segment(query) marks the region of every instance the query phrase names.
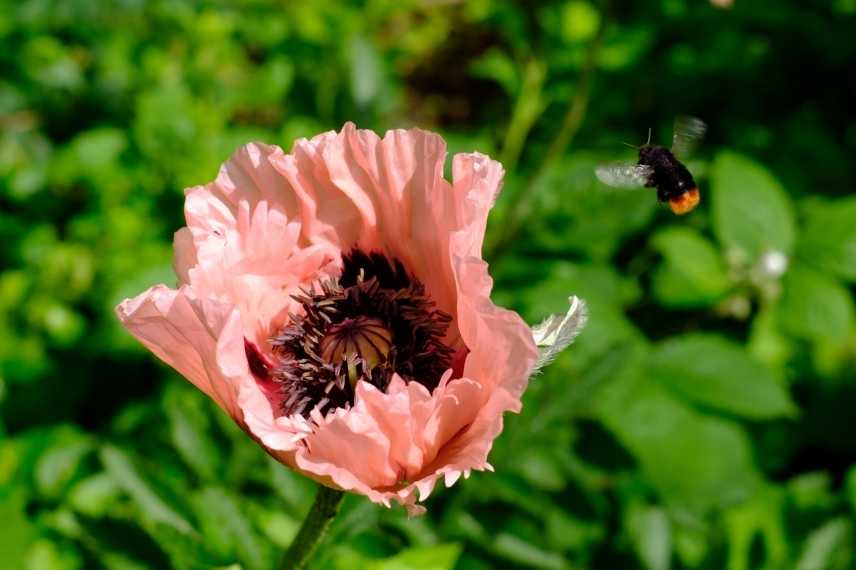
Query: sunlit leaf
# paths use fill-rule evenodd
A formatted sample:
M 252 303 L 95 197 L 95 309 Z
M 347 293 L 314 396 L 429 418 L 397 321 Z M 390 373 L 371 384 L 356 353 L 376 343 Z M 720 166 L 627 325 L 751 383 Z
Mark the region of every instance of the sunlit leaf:
M 406 549 L 394 556 L 383 560 L 373 562 L 366 565 L 367 570 L 452 570 L 456 567 L 456 563 L 461 551 L 460 546 L 455 544 L 441 544 L 437 545 Z
M 795 567 L 796 570 L 814 570 L 818 569 L 831 570 L 844 570 L 851 567 L 854 560 L 853 529 L 853 524 L 850 519 L 842 517 L 828 521 L 808 536 Z
M 569 568 L 563 557 L 557 554 L 544 549 L 537 545 L 509 533 L 503 532 L 496 536 L 491 547 L 499 555 L 517 564 L 548 570 L 564 570 Z
M 669 307 L 689 307 L 710 305 L 720 299 L 729 289 L 729 280 L 721 257 L 714 245 L 693 229 L 684 227 L 671 227 L 660 231 L 652 238 L 652 245 L 664 256 L 665 264 L 659 268 L 654 275 L 654 293 L 662 305 Z
M 725 522 L 729 540 L 728 567 L 736 569 L 744 568 L 749 569 L 761 564 L 757 559 L 758 544 L 763 544 L 763 567 L 778 568 L 786 565 L 789 556 L 784 515 L 784 494 L 780 489 L 770 485 L 765 485 L 750 500 L 730 508 L 725 514 Z
M 168 391 L 164 401 L 167 416 L 170 423 L 170 432 L 173 443 L 184 461 L 204 480 L 213 480 L 221 471 L 219 467 L 220 451 L 212 438 L 212 425 L 202 405 L 203 401 L 200 394 L 195 394 L 186 389 L 174 389 Z
M 856 283 L 856 223 L 856 197 L 853 196 L 815 205 L 809 209 L 804 229 L 800 235 L 798 246 L 798 253 L 800 260 L 824 271 Z
M 195 509 L 199 516 L 201 532 L 206 543 L 221 554 L 226 556 L 233 555 L 248 569 L 265 568 L 270 566 L 272 562 L 269 558 L 270 552 L 265 548 L 266 544 L 262 540 L 241 508 L 239 500 L 233 495 L 222 488 L 214 487 L 206 487 L 194 497 Z
M 723 151 L 716 156 L 711 174 L 713 229 L 722 244 L 728 248 L 733 248 L 753 261 L 766 251 L 775 250 L 789 255 L 794 245 L 796 231 L 793 207 L 783 188 L 767 169 L 747 157 L 728 151 Z
M 27 570 L 75 570 L 81 567 L 83 561 L 79 553 L 74 549 L 67 546 L 64 548 L 58 543 L 52 542 L 46 539 L 42 539 L 34 543 L 27 555 L 26 563 L 21 567 Z
M 676 394 L 698 404 L 749 418 L 758 419 L 792 415 L 797 410 L 782 380 L 774 375 L 763 365 L 757 362 L 740 346 L 720 336 L 696 334 L 671 339 L 660 345 L 652 355 L 650 363 L 652 377 L 663 383 Z
M 599 26 L 600 19 L 600 15 L 591 3 L 577 0 L 572 0 L 564 5 L 562 11 L 562 29 L 563 39 L 570 42 L 585 41 L 591 39 L 596 33 Z
M 382 67 L 377 51 L 366 38 L 358 36 L 352 40 L 347 53 L 350 60 L 351 78 L 351 89 L 354 100 L 358 106 L 365 107 L 375 100 L 382 86 Z
M 187 534 L 193 532 L 190 522 L 157 493 L 147 480 L 147 476 L 140 471 L 128 454 L 114 446 L 105 446 L 100 451 L 100 457 L 108 472 L 116 482 L 134 501 L 143 515 L 155 523 L 159 523 L 172 528 L 179 533 Z
M 626 518 L 625 524 L 636 553 L 647 569 L 652 570 L 667 570 L 670 566 L 671 550 L 671 533 L 670 524 L 666 512 L 661 508 L 645 505 L 635 504 L 630 506 Z
M 56 430 L 53 445 L 41 454 L 35 468 L 34 474 L 38 491 L 45 498 L 58 499 L 82 469 L 81 462 L 95 449 L 90 439 L 79 433 L 67 430 Z
M 786 274 L 783 284 L 783 296 L 778 306 L 778 320 L 787 331 L 795 336 L 812 340 L 821 340 L 826 339 L 837 342 L 845 340 L 854 325 L 854 304 L 852 295 L 843 285 L 826 275 L 804 267 L 796 267 Z
M 37 530 L 28 517 L 25 511 L 26 503 L 26 498 L 24 490 L 19 488 L 12 493 L 7 492 L 0 496 L 0 548 L 3 563 L 11 567 L 23 567 L 28 548 L 37 535 Z
M 608 385 L 601 395 L 598 416 L 638 461 L 643 471 L 658 491 L 665 502 L 680 510 L 696 513 L 738 502 L 751 495 L 759 482 L 759 475 L 754 464 L 747 434 L 737 423 L 696 411 L 673 396 L 660 384 L 640 375 L 633 367 L 623 378 Z
M 847 497 L 851 510 L 856 514 L 856 466 L 852 466 L 847 473 L 845 481 L 845 489 L 847 493 Z
M 99 517 L 104 515 L 117 500 L 121 491 L 113 477 L 105 472 L 100 472 L 78 482 L 69 492 L 69 504 L 77 511 L 91 517 Z

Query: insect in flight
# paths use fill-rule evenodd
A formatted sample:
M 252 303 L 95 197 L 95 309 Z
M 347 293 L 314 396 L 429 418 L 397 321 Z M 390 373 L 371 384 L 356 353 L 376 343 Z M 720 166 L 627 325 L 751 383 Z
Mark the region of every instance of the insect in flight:
M 680 215 L 688 213 L 696 207 L 700 200 L 699 190 L 690 172 L 679 159 L 688 155 L 705 134 L 706 124 L 696 117 L 678 117 L 675 122 L 672 147 L 669 149 L 662 146 L 650 144 L 650 130 L 648 142 L 639 148 L 639 158 L 637 163 L 616 163 L 599 166 L 596 170 L 596 176 L 602 183 L 618 188 L 656 187 L 658 201 L 667 202 L 674 213 Z

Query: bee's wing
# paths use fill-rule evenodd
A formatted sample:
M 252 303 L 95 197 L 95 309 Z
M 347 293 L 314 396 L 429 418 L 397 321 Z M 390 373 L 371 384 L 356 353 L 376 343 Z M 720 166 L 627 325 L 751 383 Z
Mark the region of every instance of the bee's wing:
M 613 163 L 598 166 L 595 170 L 596 177 L 604 184 L 617 188 L 630 189 L 643 187 L 652 173 L 651 167 L 632 163 Z
M 707 129 L 706 124 L 699 118 L 688 116 L 679 116 L 675 121 L 673 138 L 672 153 L 677 156 L 684 157 L 690 154 L 697 144 L 703 137 Z

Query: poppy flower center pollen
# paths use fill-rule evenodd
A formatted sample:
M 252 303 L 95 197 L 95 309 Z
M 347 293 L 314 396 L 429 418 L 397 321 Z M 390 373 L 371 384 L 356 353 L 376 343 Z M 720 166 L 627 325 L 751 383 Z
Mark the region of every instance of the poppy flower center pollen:
M 301 314 L 291 314 L 289 323 L 270 340 L 279 359 L 271 377 L 280 385 L 283 413 L 307 415 L 318 407 L 323 414 L 332 409 L 353 404 L 357 382 L 363 380 L 384 391 L 395 373 L 406 382 L 417 381 L 433 391 L 450 364 L 454 351 L 443 342 L 452 317 L 436 308 L 420 281 L 407 272 L 403 264 L 378 252 L 366 253 L 355 250 L 343 257 L 343 268 L 340 278 L 318 282 L 294 297 L 302 309 Z
M 329 364 L 346 363 L 351 363 L 348 368 L 348 379 L 353 385 L 359 378 L 356 367 L 353 363 L 360 361 L 369 370 L 386 360 L 392 345 L 392 334 L 383 321 L 377 318 L 361 317 L 347 318 L 340 323 L 331 326 L 326 336 L 321 340 L 320 345 L 322 359 Z

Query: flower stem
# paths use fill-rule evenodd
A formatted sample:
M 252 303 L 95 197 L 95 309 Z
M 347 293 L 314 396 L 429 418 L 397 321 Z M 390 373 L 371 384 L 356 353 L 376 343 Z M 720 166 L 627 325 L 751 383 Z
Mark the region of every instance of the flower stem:
M 320 486 L 314 502 L 297 535 L 283 557 L 279 565 L 279 570 L 300 570 L 306 567 L 318 546 L 323 540 L 331 523 L 337 514 L 346 492 Z

